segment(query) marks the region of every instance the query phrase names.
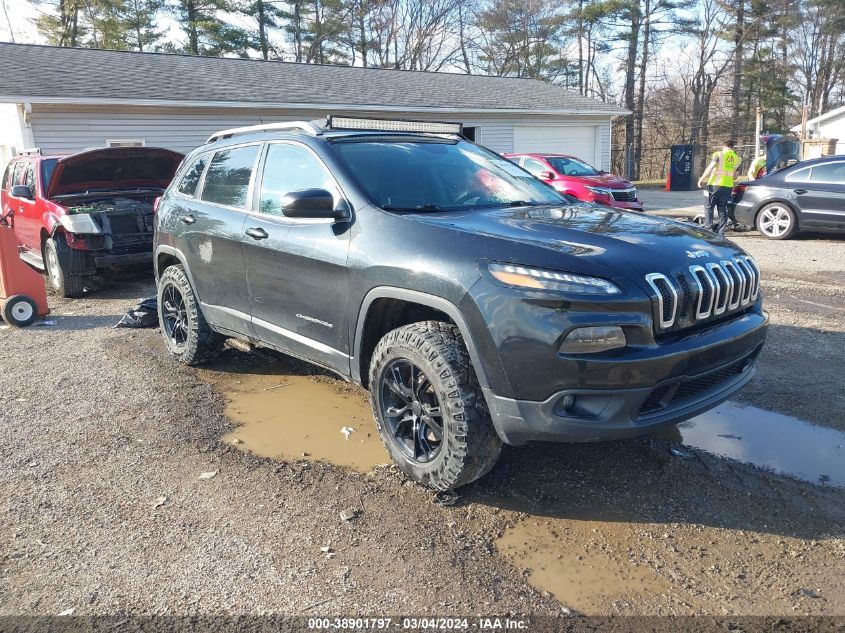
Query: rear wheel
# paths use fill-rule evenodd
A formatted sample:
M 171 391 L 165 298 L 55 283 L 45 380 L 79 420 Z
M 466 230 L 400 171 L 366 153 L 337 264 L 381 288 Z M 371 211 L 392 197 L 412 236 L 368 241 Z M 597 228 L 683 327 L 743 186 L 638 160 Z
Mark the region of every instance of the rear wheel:
M 399 468 L 414 481 L 438 490 L 450 490 L 467 484 L 485 475 L 495 464 L 503 447 L 494 429 L 464 343 L 456 326 L 444 322 L 429 321 L 409 325 L 392 331 L 381 340 L 374 351 L 370 371 L 370 385 L 371 401 L 382 441 Z
M 8 298 L 4 303 L 2 309 L 2 316 L 4 321 L 10 325 L 16 327 L 24 327 L 29 325 L 37 319 L 38 315 L 37 305 L 33 299 L 24 295 L 15 295 Z
M 758 214 L 756 220 L 756 228 L 761 234 L 770 239 L 781 240 L 788 239 L 794 235 L 797 229 L 797 223 L 794 211 L 788 205 L 781 203 L 772 203 L 762 208 Z
M 185 364 L 192 365 L 201 363 L 212 358 L 220 352 L 223 346 L 224 338 L 212 330 L 205 319 L 184 269 L 181 265 L 167 267 L 161 276 L 158 285 L 158 313 L 161 330 L 166 346 L 172 355 Z
M 44 263 L 47 276 L 50 286 L 59 296 L 67 298 L 74 298 L 82 296 L 84 289 L 85 276 L 67 274 L 61 263 L 70 249 L 61 233 L 58 236 L 49 238 L 44 242 Z

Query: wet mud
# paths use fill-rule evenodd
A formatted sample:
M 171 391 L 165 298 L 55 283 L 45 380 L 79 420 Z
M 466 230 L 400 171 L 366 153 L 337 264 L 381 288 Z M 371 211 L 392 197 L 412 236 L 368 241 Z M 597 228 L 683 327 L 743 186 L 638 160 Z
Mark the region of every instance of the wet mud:
M 231 366 L 221 362 L 199 372 L 202 378 L 211 382 L 226 399 L 225 415 L 239 426 L 223 439 L 239 448 L 262 456 L 287 460 L 303 459 L 328 462 L 364 473 L 380 464 L 389 462 L 389 457 L 380 440 L 365 391 L 328 376 L 300 374 L 290 365 L 279 363 L 241 367 L 231 372 Z

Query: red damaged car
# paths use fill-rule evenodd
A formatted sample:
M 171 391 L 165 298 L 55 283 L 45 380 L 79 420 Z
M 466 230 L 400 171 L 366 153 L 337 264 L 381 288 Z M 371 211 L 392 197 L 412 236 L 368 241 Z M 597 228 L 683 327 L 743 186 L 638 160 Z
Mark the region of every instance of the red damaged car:
M 643 211 L 642 205 L 638 199 L 636 187 L 630 182 L 620 177 L 598 170 L 587 163 L 573 156 L 561 154 L 520 153 L 522 154 L 505 154 L 505 157 L 516 163 L 560 192 L 567 194 L 584 201 L 627 210 Z
M 97 273 L 115 266 L 151 263 L 154 222 L 154 203 L 168 185 L 182 159 L 182 154 L 161 148 L 123 147 L 90 150 L 64 157 L 50 157 L 28 152 L 12 159 L 4 173 L 0 198 L 2 213 L 12 212 L 22 259 L 47 274 L 50 286 L 63 297 L 76 297 L 82 294 L 88 280 Z

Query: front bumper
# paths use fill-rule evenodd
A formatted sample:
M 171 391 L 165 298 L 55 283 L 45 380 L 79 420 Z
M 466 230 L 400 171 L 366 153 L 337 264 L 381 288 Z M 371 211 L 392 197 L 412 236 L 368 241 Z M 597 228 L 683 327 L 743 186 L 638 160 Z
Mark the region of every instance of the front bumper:
M 110 254 L 94 255 L 94 265 L 99 269 L 104 268 L 108 268 L 116 266 L 131 266 L 152 264 L 153 258 L 152 252 L 144 252 L 140 253 Z
M 651 385 L 631 387 L 620 383 L 618 387 L 561 389 L 542 401 L 523 400 L 498 396 L 490 389 L 485 389 L 485 397 L 498 434 L 507 444 L 520 445 L 532 440 L 574 442 L 610 440 L 646 433 L 658 427 L 683 421 L 715 407 L 743 387 L 755 374 L 755 361 L 764 343 L 768 327 L 768 316 L 761 311 L 747 313 L 735 320 L 718 325 L 705 334 L 698 333 L 692 337 L 699 343 L 693 347 L 688 340 L 664 346 L 646 358 L 620 359 L 626 373 L 653 376 L 655 381 Z M 574 396 L 574 406 L 566 411 L 563 406 L 565 396 Z M 596 369 L 603 370 L 599 361 Z

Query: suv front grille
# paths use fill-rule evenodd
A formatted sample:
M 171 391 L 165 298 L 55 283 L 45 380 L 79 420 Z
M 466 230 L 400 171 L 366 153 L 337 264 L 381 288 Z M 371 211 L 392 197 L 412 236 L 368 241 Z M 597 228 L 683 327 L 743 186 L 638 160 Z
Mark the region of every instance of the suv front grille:
M 759 269 L 750 256 L 739 256 L 731 260 L 691 266 L 686 270 L 676 272 L 670 276 L 659 273 L 652 273 L 646 276 L 646 281 L 654 292 L 652 299 L 655 304 L 655 329 L 660 332 L 697 324 L 747 306 L 758 298 L 760 279 Z
M 615 201 L 630 202 L 636 201 L 636 189 L 625 189 L 623 190 L 611 190 L 611 193 Z

